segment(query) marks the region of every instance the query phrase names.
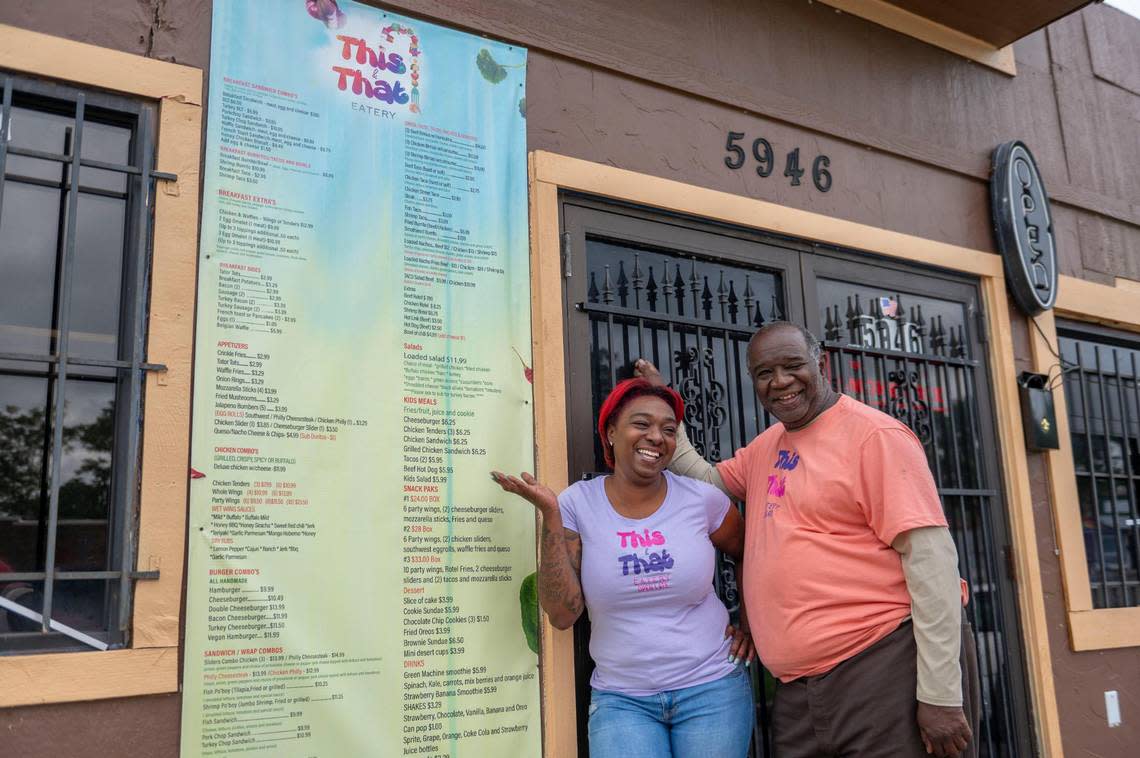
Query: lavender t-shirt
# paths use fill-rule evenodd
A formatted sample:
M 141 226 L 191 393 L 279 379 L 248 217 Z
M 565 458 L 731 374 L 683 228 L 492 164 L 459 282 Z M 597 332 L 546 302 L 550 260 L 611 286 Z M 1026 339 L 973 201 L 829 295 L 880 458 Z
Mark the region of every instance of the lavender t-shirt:
M 564 526 L 581 534 L 582 547 L 581 583 L 591 623 L 590 654 L 597 665 L 590 683 L 596 689 L 640 696 L 702 684 L 728 675 L 734 669 L 727 659 L 730 641 L 723 638 L 729 614 L 712 587 L 716 552 L 708 536 L 721 525 L 731 502 L 716 487 L 666 471 L 667 495 L 657 511 L 645 519 L 629 519 L 616 512 L 604 491 L 604 477 L 575 483 L 558 497 Z

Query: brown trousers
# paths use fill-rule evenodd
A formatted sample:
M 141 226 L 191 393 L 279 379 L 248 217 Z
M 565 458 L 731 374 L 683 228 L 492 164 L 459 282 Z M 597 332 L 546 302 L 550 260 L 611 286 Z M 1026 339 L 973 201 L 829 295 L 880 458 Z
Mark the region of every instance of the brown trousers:
M 908 620 L 888 636 L 825 673 L 777 684 L 772 725 L 775 758 L 928 758 L 917 727 L 916 716 L 917 652 L 912 625 Z M 975 737 L 961 754 L 962 758 L 976 758 L 980 689 L 975 643 L 972 631 L 963 611 L 961 656 L 964 711 Z

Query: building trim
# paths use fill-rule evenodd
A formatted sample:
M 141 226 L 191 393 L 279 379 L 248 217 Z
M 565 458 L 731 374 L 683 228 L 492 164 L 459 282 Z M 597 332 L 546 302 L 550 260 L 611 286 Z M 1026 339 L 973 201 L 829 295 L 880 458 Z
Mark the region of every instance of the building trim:
M 1136 646 L 1140 644 L 1140 606 L 1127 608 L 1114 608 L 1080 612 L 1072 612 L 1068 613 L 1071 645 L 1075 651 L 1096 650 Z
M 94 87 L 157 100 L 172 99 L 198 106 L 202 105 L 202 73 L 200 69 L 159 60 L 0 24 L 0 67 L 66 82 L 73 85 Z
M 179 647 L 132 649 L 102 652 L 60 653 L 48 655 L 11 656 L 0 659 L 0 708 L 88 700 L 116 698 L 173 692 L 178 690 Z
M 532 233 L 532 260 L 549 264 L 560 260 L 559 238 L 550 231 L 551 220 L 558 217 L 557 190 L 571 190 L 868 252 L 978 276 L 986 314 L 990 316 L 989 350 L 999 445 L 1012 534 L 1014 538 L 1019 607 L 1036 734 L 1043 756 L 1062 756 L 1059 715 L 1053 677 L 1025 445 L 1022 433 L 1008 302 L 1001 260 L 997 255 L 696 186 L 541 151 L 531 152 L 531 226 L 543 225 L 541 234 Z M 555 696 L 565 697 L 565 687 L 572 687 L 574 671 L 572 651 L 559 648 L 544 659 L 543 701 Z M 566 400 L 564 387 L 551 396 L 541 397 L 536 384 L 536 401 L 552 406 L 536 417 L 538 424 L 561 423 L 559 449 L 565 451 Z M 548 723 L 547 755 L 571 755 L 553 742 L 562 738 L 562 728 L 555 734 Z M 549 480 L 552 485 L 565 483 L 565 461 L 548 460 L 544 461 L 558 477 Z M 541 316 L 562 318 L 562 304 L 545 297 Z M 543 441 L 549 431 L 540 427 L 535 440 Z M 559 334 L 548 350 L 563 343 Z
M 1060 390 L 1053 393 L 1060 449 L 1045 453 L 1056 538 L 1061 566 L 1061 576 L 1066 603 L 1070 646 L 1075 651 L 1096 650 L 1140 645 L 1140 607 L 1094 610 L 1089 576 L 1065 394 Z M 1060 315 L 1076 320 L 1140 332 L 1140 293 L 1132 282 L 1118 279 L 1114 287 L 1063 275 L 1059 280 L 1056 310 Z M 1037 327 L 1030 334 L 1032 357 L 1035 371 L 1046 374 L 1058 371 L 1058 339 L 1054 312 L 1045 312 L 1036 317 Z
M 1058 295 L 1055 308 L 1058 313 L 1080 320 L 1096 322 L 1130 331 L 1140 331 L 1140 288 L 1130 280 L 1116 278 L 1115 287 L 1069 276 L 1060 276 L 1058 286 Z
M 823 3 L 842 11 L 984 65 L 1010 76 L 1017 76 L 1016 64 L 1012 45 L 997 48 L 989 43 L 882 0 L 819 0 Z
M 535 470 L 539 479 L 557 492 L 568 487 L 568 441 L 564 327 L 557 187 L 553 184 L 537 181 L 533 153 L 529 157 L 530 197 L 532 345 L 535 411 Z M 577 755 L 577 733 L 573 630 L 559 630 L 552 626 L 546 613 L 541 613 L 541 698 L 544 758 Z M 536 538 L 539 533 L 541 517 L 536 515 Z
M 202 71 L 0 24 L 0 68 L 61 81 L 70 85 L 103 89 L 157 101 L 159 112 L 156 171 L 177 174 L 177 182 L 156 182 L 147 360 L 167 366 L 166 372 L 147 372 L 137 542 L 137 565 L 140 570 L 159 570 L 159 580 L 137 582 L 132 615 L 132 648 L 127 650 L 0 657 L 0 706 L 76 701 L 177 691 L 188 484 L 191 368 L 196 275 L 202 120 Z

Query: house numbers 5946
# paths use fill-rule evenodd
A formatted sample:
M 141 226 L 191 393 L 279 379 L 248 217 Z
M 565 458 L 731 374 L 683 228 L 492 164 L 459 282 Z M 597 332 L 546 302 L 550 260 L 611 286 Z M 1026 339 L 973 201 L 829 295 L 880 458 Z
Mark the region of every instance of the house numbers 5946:
M 750 151 L 757 175 L 764 177 L 770 176 L 776 167 L 776 155 L 770 142 L 761 136 L 751 141 Z M 748 161 L 749 155 L 745 148 L 748 143 L 745 133 L 730 131 L 727 135 L 725 147 L 727 153 L 724 159 L 726 167 L 735 170 L 742 169 Z M 814 186 L 819 192 L 828 192 L 832 184 L 832 176 L 829 171 L 830 159 L 825 155 L 817 155 L 812 162 L 811 173 Z M 796 147 L 785 155 L 783 176 L 788 177 L 791 186 L 799 186 L 806 170 L 800 167 L 800 148 Z

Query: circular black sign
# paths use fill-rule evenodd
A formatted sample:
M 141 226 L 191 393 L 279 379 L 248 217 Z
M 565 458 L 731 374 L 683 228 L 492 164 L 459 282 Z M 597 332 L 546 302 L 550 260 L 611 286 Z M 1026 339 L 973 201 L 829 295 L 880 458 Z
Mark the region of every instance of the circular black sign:
M 990 184 L 991 204 L 995 234 L 1009 287 L 1020 308 L 1032 317 L 1053 307 L 1057 292 L 1057 271 L 1056 252 L 1049 201 L 1033 156 L 1023 142 L 1015 140 L 1001 145 L 994 151 Z

